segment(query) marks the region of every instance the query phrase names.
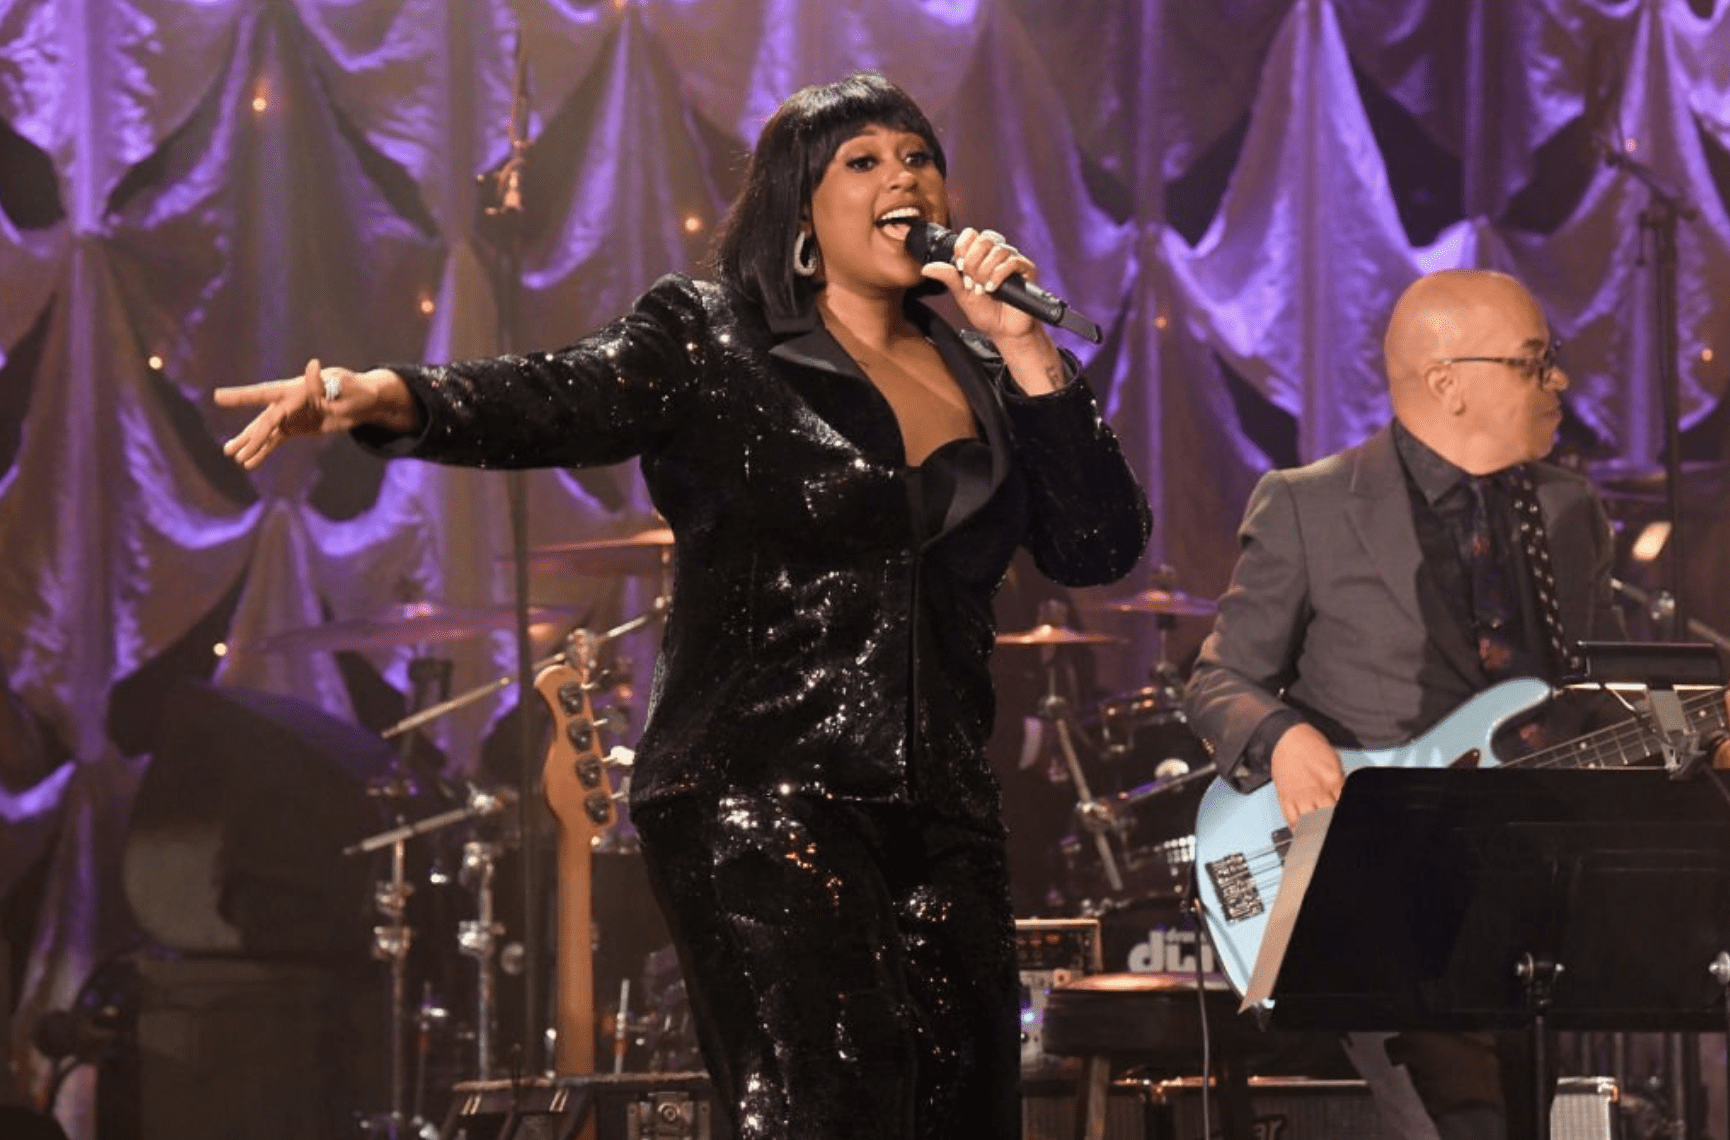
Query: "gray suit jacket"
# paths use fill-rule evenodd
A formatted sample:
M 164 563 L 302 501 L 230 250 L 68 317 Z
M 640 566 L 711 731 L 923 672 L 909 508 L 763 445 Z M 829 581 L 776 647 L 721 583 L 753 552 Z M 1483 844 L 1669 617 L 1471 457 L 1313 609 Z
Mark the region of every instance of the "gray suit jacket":
M 1401 744 L 1424 732 L 1474 694 L 1488 687 L 1470 632 L 1449 607 L 1422 561 L 1404 471 L 1388 427 L 1364 443 L 1303 468 L 1269 472 L 1253 491 L 1239 532 L 1241 553 L 1212 632 L 1203 645 L 1186 692 L 1185 711 L 1224 774 L 1232 776 L 1256 727 L 1282 708 L 1293 707 L 1339 746 L 1371 748 Z M 1614 545 L 1607 517 L 1585 478 L 1550 464 L 1533 464 L 1532 470 L 1556 572 L 1564 631 L 1571 640 L 1619 639 L 1623 636 L 1610 585 Z

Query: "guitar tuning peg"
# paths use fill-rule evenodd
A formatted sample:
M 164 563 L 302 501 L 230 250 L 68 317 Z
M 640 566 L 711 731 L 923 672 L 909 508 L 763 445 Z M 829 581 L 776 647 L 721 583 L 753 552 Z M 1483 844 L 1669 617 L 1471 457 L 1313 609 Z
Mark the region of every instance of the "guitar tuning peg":
M 634 751 L 622 745 L 615 745 L 604 758 L 604 762 L 608 768 L 631 768 L 634 764 Z

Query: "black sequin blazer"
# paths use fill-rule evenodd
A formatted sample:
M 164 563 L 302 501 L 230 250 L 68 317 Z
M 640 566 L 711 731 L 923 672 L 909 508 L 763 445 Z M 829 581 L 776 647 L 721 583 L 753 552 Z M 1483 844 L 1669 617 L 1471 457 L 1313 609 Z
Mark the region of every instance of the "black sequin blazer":
M 1021 396 L 988 341 L 962 336 L 916 301 L 908 306 L 964 389 L 991 455 L 981 494 L 958 494 L 936 534 L 921 535 L 897 422 L 890 406 L 816 319 L 770 326 L 753 306 L 723 286 L 673 274 L 658 281 L 626 316 L 558 351 L 430 367 L 398 367 L 425 411 L 425 431 L 415 440 L 362 439 L 393 454 L 480 467 L 584 466 L 639 458 L 651 498 L 676 535 L 674 588 L 632 787 L 633 804 L 736 787 L 883 802 L 922 802 L 952 816 L 996 825 L 998 793 L 983 756 L 995 708 L 987 666 L 995 635 L 990 602 L 1017 544 L 1027 545 L 1043 573 L 1068 586 L 1103 584 L 1123 576 L 1139 559 L 1151 528 L 1147 502 L 1084 380 L 1077 377 L 1057 394 Z

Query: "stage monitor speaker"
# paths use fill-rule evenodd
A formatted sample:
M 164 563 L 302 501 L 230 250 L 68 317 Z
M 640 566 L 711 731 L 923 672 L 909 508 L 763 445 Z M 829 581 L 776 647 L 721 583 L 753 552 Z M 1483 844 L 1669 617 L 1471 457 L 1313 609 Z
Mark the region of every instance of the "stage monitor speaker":
M 501 1080 L 460 1083 L 454 1087 L 451 1110 L 440 1134 L 442 1140 L 575 1140 L 587 1119 L 595 1121 L 594 1140 L 729 1140 L 725 1115 L 717 1109 L 708 1076 L 700 1072 L 601 1074 L 518 1081 Z
M 1249 1086 L 1255 1136 L 1289 1140 L 1384 1140 L 1385 1134 L 1368 1088 L 1359 1080 L 1308 1080 L 1300 1078 L 1252 1078 Z M 1617 1087 L 1613 1079 L 1599 1077 L 1562 1077 L 1551 1112 L 1550 1140 L 1618 1140 Z M 1150 1087 L 1155 1127 L 1148 1135 L 1163 1140 L 1202 1140 L 1199 1079 L 1186 1078 L 1160 1082 Z M 1220 1113 L 1215 1102 L 1212 1126 L 1217 1131 Z
M 135 1037 L 138 1054 L 137 1140 L 185 1140 L 192 1137 L 244 1137 L 248 1140 L 338 1140 L 353 1134 L 354 1114 L 382 1089 L 375 1014 L 378 984 L 367 971 L 340 971 L 306 964 L 188 957 L 180 960 L 139 959 L 140 993 Z
M 368 861 L 343 854 L 343 848 L 382 826 L 385 817 L 367 795 L 367 782 L 389 770 L 393 753 L 389 742 L 291 697 L 187 681 L 166 695 L 152 757 L 135 799 L 121 866 L 122 884 L 136 921 L 158 944 L 177 952 L 282 960 L 367 961 L 371 880 Z

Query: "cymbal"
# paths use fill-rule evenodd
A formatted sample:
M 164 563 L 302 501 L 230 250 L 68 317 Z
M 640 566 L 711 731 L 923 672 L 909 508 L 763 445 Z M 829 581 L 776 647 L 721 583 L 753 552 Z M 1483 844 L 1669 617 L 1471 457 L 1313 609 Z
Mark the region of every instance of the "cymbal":
M 288 631 L 266 637 L 247 648 L 264 653 L 285 653 L 388 648 L 400 645 L 458 640 L 515 629 L 517 612 L 513 606 L 467 607 L 429 601 L 396 604 L 366 615 Z M 538 643 L 558 637 L 576 620 L 575 608 L 532 606 L 529 615 L 532 634 Z
M 531 571 L 546 574 L 644 575 L 658 573 L 670 564 L 674 539 L 672 531 L 665 527 L 655 527 L 635 534 L 616 538 L 565 543 L 537 547 L 529 550 L 529 563 Z
M 1177 588 L 1156 587 L 1132 596 L 1111 601 L 1105 603 L 1105 608 L 1120 613 L 1148 613 L 1177 616 L 1211 616 L 1217 613 L 1217 604 L 1212 600 L 1191 595 Z
M 1066 645 L 1094 645 L 1118 643 L 1123 639 L 1109 635 L 1085 632 L 1048 624 L 1042 624 L 1026 631 L 998 635 L 995 642 L 1000 645 L 1020 645 L 1043 646 Z
M 1587 474 L 1601 497 L 1611 504 L 1668 506 L 1668 469 L 1662 464 L 1640 464 L 1618 459 L 1593 463 L 1587 466 Z M 1711 461 L 1684 461 L 1681 466 L 1680 501 L 1686 509 L 1719 514 L 1730 509 L 1730 463 Z

